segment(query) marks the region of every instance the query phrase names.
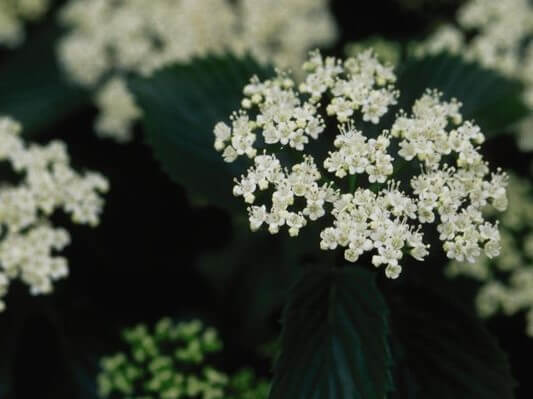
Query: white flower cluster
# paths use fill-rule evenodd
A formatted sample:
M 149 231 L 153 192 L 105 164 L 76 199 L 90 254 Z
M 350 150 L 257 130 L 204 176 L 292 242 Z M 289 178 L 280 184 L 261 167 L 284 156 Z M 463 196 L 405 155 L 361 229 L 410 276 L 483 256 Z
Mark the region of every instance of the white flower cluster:
M 48 9 L 50 4 L 50 0 L 0 0 L 0 45 L 11 47 L 15 47 L 19 45 L 23 42 L 25 37 L 24 24 L 27 21 L 35 21 L 44 15 Z
M 131 141 L 133 125 L 142 115 L 141 110 L 138 108 L 132 95 L 129 91 L 124 79 L 117 77 L 113 77 L 96 93 L 96 105 L 101 111 L 95 126 L 101 137 L 110 137 L 120 143 Z
M 533 111 L 533 40 L 533 4 L 528 0 L 470 0 L 459 9 L 457 20 L 459 28 L 451 25 L 445 25 L 440 28 L 415 51 L 419 55 L 430 53 L 437 53 L 444 50 L 463 55 L 470 60 L 475 60 L 487 67 L 495 69 L 507 75 L 522 81 L 527 87 L 525 99 Z M 518 127 L 520 148 L 526 151 L 533 150 L 533 134 L 531 128 L 533 124 L 533 117 L 529 117 Z M 471 40 L 467 40 L 468 32 L 476 32 Z
M 111 1 L 107 0 L 73 0 L 62 10 L 61 21 L 72 30 L 59 44 L 59 57 L 72 79 L 81 85 L 97 89 L 97 104 L 100 110 L 100 117 L 95 128 L 100 135 L 113 137 L 122 142 L 131 138 L 132 128 L 140 113 L 123 79 L 123 74 L 131 72 L 148 75 L 158 68 L 177 61 L 187 61 L 196 56 L 229 50 L 241 53 L 248 51 L 263 61 L 273 62 L 283 67 L 301 64 L 311 46 L 327 45 L 336 38 L 336 28 L 328 8 L 328 0 L 150 0 Z
M 343 246 L 345 259 L 353 263 L 366 251 L 376 251 L 371 261 L 375 266 L 386 265 L 385 272 L 388 277 L 397 278 L 401 270 L 400 262 L 406 249 L 416 259 L 421 260 L 428 254 L 427 245 L 423 243 L 421 224 L 437 223 L 444 249 L 450 259 L 474 261 L 483 251 L 490 257 L 498 255 L 499 237 L 497 226 L 484 220 L 480 211 L 489 203 L 498 210 L 506 209 L 506 176 L 500 173 L 489 176 L 489 170 L 477 147 L 485 138 L 478 127 L 471 122 L 461 123 L 460 104 L 455 100 L 448 102 L 442 101 L 440 92 L 428 91 L 413 105 L 412 116 L 400 111 L 391 129 L 369 137 L 356 127 L 357 118 L 375 125 L 395 102 L 398 94 L 394 87 L 395 76 L 391 67 L 381 64 L 370 50 L 342 62 L 334 58 L 324 58 L 316 51 L 304 65 L 308 75 L 296 90 L 293 79 L 282 73 L 273 79 L 261 82 L 255 77 L 244 89 L 243 109 L 231 115 L 231 127 L 221 121 L 214 127 L 215 147 L 228 163 L 243 155 L 253 160 L 253 166 L 235 182 L 234 195 L 243 197 L 248 205 L 251 229 L 255 230 L 266 224 L 271 233 L 277 233 L 281 227 L 286 225 L 291 236 L 295 236 L 308 221 L 314 221 L 330 213 L 334 224 L 322 230 L 320 247 L 327 251 Z M 320 170 L 316 158 L 304 152 L 306 144 L 324 135 L 327 117 L 339 124 L 333 140 L 333 149 L 321 163 L 324 171 Z M 392 175 L 415 159 L 421 172 L 411 177 L 404 188 Z M 255 203 L 265 197 L 272 206 Z M 288 159 L 302 159 L 291 166 Z M 320 115 L 320 109 L 326 109 L 327 116 Z M 364 180 L 357 175 L 367 175 Z
M 261 60 L 272 63 L 282 68 L 291 67 L 298 68 L 307 57 L 308 51 L 313 47 L 332 44 L 337 36 L 336 24 L 329 10 L 330 0 L 237 0 L 233 12 L 238 17 L 232 33 L 232 38 L 236 44 L 230 44 L 235 50 L 240 51 L 248 50 Z
M 1 298 L 6 295 L 10 281 L 18 278 L 28 285 L 32 295 L 50 293 L 53 288 L 53 281 L 65 277 L 68 272 L 66 258 L 54 256 L 55 252 L 63 249 L 69 242 L 70 238 L 67 230 L 52 227 L 49 217 L 54 211 L 60 209 L 69 214 L 74 222 L 97 226 L 104 202 L 99 194 L 108 191 L 108 183 L 102 176 L 92 173 L 81 175 L 71 169 L 65 146 L 60 142 L 53 142 L 46 146 L 33 145 L 27 146 L 19 135 L 21 128 L 19 124 L 4 116 L 0 120 L 0 161 L 8 163 L 21 179 L 17 185 L 3 182 L 0 189 L 0 311 L 4 309 L 5 305 Z
M 508 191 L 510 207 L 501 218 L 501 254 L 496 260 L 481 256 L 474 264 L 465 264 L 457 262 L 451 262 L 447 269 L 448 276 L 453 277 L 460 275 L 468 276 L 480 281 L 482 285 L 477 295 L 476 304 L 479 314 L 484 317 L 489 317 L 501 311 L 508 316 L 521 311 L 527 311 L 527 334 L 533 337 L 533 203 L 532 199 L 533 189 L 529 182 L 513 176 L 510 180 Z

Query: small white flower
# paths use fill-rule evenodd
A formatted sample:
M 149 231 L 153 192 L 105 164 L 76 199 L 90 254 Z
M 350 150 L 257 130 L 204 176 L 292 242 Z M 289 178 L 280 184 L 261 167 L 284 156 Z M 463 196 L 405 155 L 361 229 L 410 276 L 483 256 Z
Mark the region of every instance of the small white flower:
M 222 154 L 224 161 L 230 163 L 236 160 L 238 156 L 237 152 L 235 150 L 232 146 L 229 146 L 225 148 L 223 154 Z
M 257 231 L 266 220 L 268 215 L 266 209 L 267 208 L 263 205 L 261 206 L 254 206 L 250 208 L 249 209 L 250 218 L 249 216 L 250 223 L 250 227 L 252 231 Z
M 393 279 L 397 279 L 401 273 L 402 269 L 402 267 L 398 265 L 390 265 L 390 264 L 386 267 L 385 272 L 386 276 L 389 278 Z

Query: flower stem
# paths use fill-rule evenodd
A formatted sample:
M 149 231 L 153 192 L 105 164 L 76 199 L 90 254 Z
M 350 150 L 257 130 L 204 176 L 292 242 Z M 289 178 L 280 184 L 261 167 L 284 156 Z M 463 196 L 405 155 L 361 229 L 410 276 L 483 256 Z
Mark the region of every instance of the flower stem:
M 350 175 L 348 180 L 349 184 L 349 192 L 352 193 L 355 191 L 356 183 L 357 179 L 357 175 L 353 174 L 355 175 Z

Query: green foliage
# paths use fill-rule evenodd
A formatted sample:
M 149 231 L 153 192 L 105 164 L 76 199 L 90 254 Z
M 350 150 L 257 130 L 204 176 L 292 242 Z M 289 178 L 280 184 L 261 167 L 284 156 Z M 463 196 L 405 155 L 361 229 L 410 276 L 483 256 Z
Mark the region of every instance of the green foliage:
M 99 390 L 102 397 L 146 399 L 150 398 L 171 399 L 189 398 L 206 399 L 257 399 L 266 398 L 269 388 L 267 382 L 257 379 L 252 371 L 244 369 L 231 378 L 209 365 L 209 355 L 220 352 L 223 346 L 214 328 L 207 328 L 198 320 L 175 324 L 167 317 L 158 322 L 152 332 L 144 324 L 124 331 L 124 339 L 129 347 L 128 351 L 103 358 L 101 362 L 102 370 L 98 377 Z
M 421 399 L 419 392 L 420 390 L 413 374 L 408 365 L 406 357 L 402 347 L 393 334 L 391 334 L 391 350 L 394 361 L 393 375 L 394 389 L 387 397 L 387 399 Z
M 175 64 L 159 71 L 149 78 L 132 79 L 129 84 L 138 104 L 144 113 L 144 128 L 147 142 L 153 148 L 155 157 L 161 162 L 162 167 L 174 181 L 181 184 L 188 189 L 207 198 L 210 203 L 230 209 L 241 209 L 239 202 L 233 198 L 228 182 L 245 170 L 245 162 L 225 163 L 219 153 L 215 152 L 213 129 L 218 121 L 227 121 L 232 112 L 240 107 L 243 88 L 254 74 L 264 79 L 274 73 L 271 68 L 261 66 L 249 56 L 242 58 L 230 55 L 197 59 L 185 64 Z
M 270 385 L 267 381 L 258 379 L 251 369 L 243 369 L 235 374 L 229 381 L 228 389 L 228 393 L 225 399 L 267 399 L 270 389 Z
M 23 47 L 8 57 L 6 62 L 0 66 L 0 115 L 8 115 L 22 123 L 26 135 L 32 136 L 61 120 L 81 106 L 87 104 L 89 97 L 85 91 L 66 81 L 66 75 L 58 64 L 55 47 L 62 31 L 51 22 L 41 28 Z
M 397 351 L 396 355 L 398 386 L 402 386 L 405 396 L 393 396 L 393 398 L 426 398 L 439 399 L 458 398 L 481 399 L 513 399 L 514 380 L 511 376 L 507 359 L 492 337 L 486 330 L 479 319 L 465 312 L 448 300 L 420 286 L 408 285 L 390 294 L 388 300 L 391 316 L 391 326 L 392 334 L 401 346 L 401 353 Z
M 306 399 L 310 398 L 363 399 L 383 398 L 392 387 L 390 371 L 392 362 L 388 344 L 387 309 L 384 301 L 374 282 L 374 274 L 359 267 L 339 269 L 311 269 L 306 272 L 295 286 L 283 316 L 282 351 L 275 368 L 275 373 L 270 399 Z
M 232 308 L 237 318 L 235 321 L 240 340 L 245 342 L 246 346 L 253 347 L 267 339 L 274 333 L 271 326 L 273 316 L 283 307 L 291 287 L 298 276 L 298 271 L 305 255 L 309 255 L 313 251 L 313 255 L 328 254 L 319 250 L 319 233 L 316 226 L 312 225 L 301 231 L 302 236 L 295 239 L 283 234 L 274 236 L 264 231 L 250 233 L 248 219 L 235 217 L 231 239 L 225 247 L 219 250 L 201 254 L 197 263 L 198 270 L 209 282 L 217 296 L 217 301 L 223 309 Z
M 429 55 L 422 58 L 410 58 L 398 68 L 398 88 L 401 92 L 398 108 L 410 110 L 415 100 L 421 96 L 427 88 L 436 89 L 444 93 L 444 99 L 456 98 L 463 103 L 461 111 L 466 120 L 474 119 L 487 137 L 505 132 L 509 128 L 529 113 L 529 109 L 522 100 L 524 87 L 519 81 L 508 78 L 495 71 L 485 68 L 474 62 L 467 62 L 460 56 L 444 53 L 436 55 Z

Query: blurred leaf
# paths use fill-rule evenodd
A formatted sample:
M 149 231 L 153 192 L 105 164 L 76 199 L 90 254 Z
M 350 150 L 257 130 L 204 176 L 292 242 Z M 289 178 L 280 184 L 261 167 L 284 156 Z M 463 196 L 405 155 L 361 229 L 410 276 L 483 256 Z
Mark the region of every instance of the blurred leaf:
M 17 358 L 17 352 L 20 347 L 20 335 L 28 320 L 30 315 L 32 303 L 31 298 L 29 298 L 25 289 L 18 284 L 14 284 L 6 297 L 2 298 L 7 302 L 7 307 L 0 315 L 0 399 L 15 399 L 15 381 L 14 364 Z
M 62 332 L 62 320 L 52 307 L 48 298 L 44 298 L 37 305 L 38 311 L 32 311 L 30 316 L 17 336 L 19 342 L 16 351 L 16 357 L 14 361 L 14 384 L 17 398 L 31 398 L 36 392 L 36 385 L 39 389 L 39 396 L 43 398 L 58 398 L 73 397 L 76 390 L 69 365 L 66 344 L 67 339 Z M 34 331 L 40 331 L 37 336 Z M 33 382 L 28 385 L 28 381 Z M 61 384 L 56 383 L 61 380 Z
M 406 364 L 419 389 L 417 397 L 436 399 L 462 398 L 475 399 L 510 399 L 514 397 L 513 392 L 514 383 L 506 356 L 497 345 L 494 339 L 486 330 L 480 321 L 442 297 L 418 285 L 409 285 L 396 290 L 390 295 L 388 300 L 391 317 L 391 328 L 393 335 L 402 346 Z
M 286 301 L 291 288 L 298 277 L 302 266 L 308 264 L 330 264 L 335 255 L 333 251 L 321 251 L 319 245 L 322 226 L 318 223 L 307 225 L 296 238 L 290 237 L 285 231 L 273 236 L 264 229 L 254 232 L 250 231 L 248 218 L 237 214 L 232 220 L 232 233 L 227 243 L 222 249 L 201 253 L 196 264 L 197 269 L 209 282 L 216 296 L 221 312 L 230 309 L 234 319 L 228 322 L 234 330 L 238 332 L 238 340 L 246 345 L 255 347 L 278 334 L 278 315 Z
M 398 69 L 398 87 L 400 92 L 399 106 L 409 113 L 415 100 L 421 96 L 427 88 L 442 91 L 445 99 L 456 98 L 463 103 L 461 110 L 465 120 L 475 120 L 479 125 L 486 136 L 501 134 L 529 113 L 529 109 L 523 102 L 523 85 L 519 81 L 508 78 L 493 70 L 485 68 L 476 63 L 465 61 L 462 57 L 443 53 L 419 58 L 410 58 Z
M 0 398 L 10 399 L 14 396 L 13 387 L 12 362 L 14 358 L 16 345 L 16 338 L 14 328 L 10 327 L 6 328 L 6 323 L 1 323 L 3 328 L 0 334 L 0 354 L 1 352 L 0 361 Z
M 282 235 L 273 236 L 264 231 L 250 232 L 247 220 L 235 219 L 232 238 L 222 250 L 201 254 L 197 266 L 202 275 L 209 281 L 215 293 L 221 309 L 231 309 L 235 319 L 229 323 L 239 331 L 239 340 L 249 341 L 249 345 L 255 347 L 257 343 L 269 338 L 273 331 L 269 331 L 269 325 L 275 313 L 281 309 L 298 274 L 298 268 L 301 264 L 302 251 L 298 247 L 298 240 Z
M 32 397 L 46 398 L 93 399 L 99 398 L 96 392 L 96 376 L 98 365 L 94 358 L 93 347 L 87 346 L 87 338 L 101 339 L 102 326 L 93 319 L 86 323 L 89 327 L 70 335 L 66 334 L 65 326 L 76 319 L 76 315 L 60 313 L 55 307 L 55 302 L 53 296 L 37 297 L 30 296 L 26 286 L 16 282 L 10 288 L 5 312 L 0 313 L 0 399 L 14 399 Z M 82 352 L 89 361 L 81 362 L 78 355 Z
M 16 119 L 23 124 L 25 135 L 32 136 L 42 129 L 48 127 L 61 120 L 78 108 L 88 103 L 89 99 L 88 93 L 67 81 L 66 73 L 58 65 L 56 50 L 57 41 L 61 34 L 60 29 L 52 23 L 48 23 L 32 35 L 24 46 L 8 55 L 5 62 L 0 65 L 0 115 L 8 115 Z
M 100 372 L 98 361 L 93 357 L 85 362 L 79 361 L 81 360 L 72 361 L 72 371 L 74 380 L 76 384 L 77 399 L 98 399 L 102 397 L 98 394 L 97 377 L 99 370 Z
M 147 142 L 153 147 L 155 157 L 161 162 L 162 167 L 174 181 L 207 198 L 208 202 L 225 208 L 242 210 L 242 205 L 232 196 L 231 181 L 246 169 L 246 164 L 243 160 L 229 164 L 224 162 L 220 154 L 215 151 L 213 129 L 217 122 L 224 121 L 228 123 L 231 113 L 239 109 L 244 87 L 254 74 L 264 79 L 274 73 L 271 68 L 261 66 L 254 60 L 248 56 L 241 58 L 231 55 L 223 55 L 196 59 L 186 64 L 176 64 L 162 69 L 149 78 L 135 78 L 130 81 L 129 85 L 144 113 L 144 125 Z
M 314 398 L 357 399 L 361 398 L 372 399 L 385 398 L 386 394 L 392 387 L 390 371 L 392 361 L 387 340 L 388 331 L 387 322 L 387 307 L 374 281 L 374 274 L 357 266 L 352 268 L 336 269 L 314 268 L 306 271 L 293 290 L 283 316 L 282 352 L 276 366 L 270 399 L 303 399 Z
M 394 335 L 390 334 L 390 340 L 392 356 L 394 363 L 394 367 L 392 371 L 394 383 L 394 390 L 386 397 L 389 399 L 420 399 L 419 390 L 416 380 L 408 365 L 405 352 L 402 346 Z

